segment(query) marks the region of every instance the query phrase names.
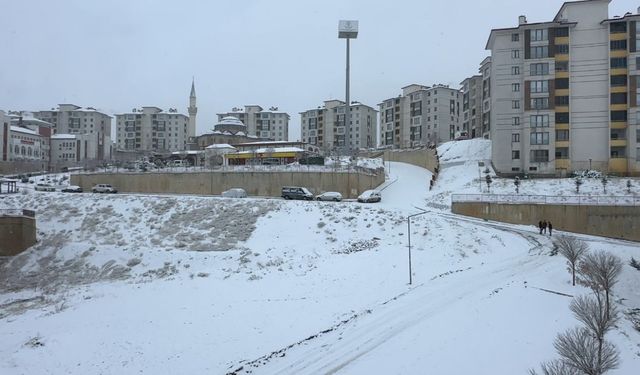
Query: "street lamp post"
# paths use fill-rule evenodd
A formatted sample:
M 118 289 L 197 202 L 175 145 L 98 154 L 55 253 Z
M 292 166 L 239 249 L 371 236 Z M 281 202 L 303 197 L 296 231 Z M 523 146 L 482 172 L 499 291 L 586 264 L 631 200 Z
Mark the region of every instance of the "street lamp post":
M 408 232 L 408 256 L 409 278 L 409 285 L 412 285 L 412 268 L 411 247 L 411 218 L 422 215 L 423 215 L 429 212 L 428 211 L 424 211 L 422 212 L 411 215 L 410 214 L 407 218 Z
M 358 32 L 358 20 L 339 20 L 339 39 L 346 39 L 346 90 L 344 123 L 345 127 L 345 148 L 350 157 L 352 152 L 351 143 L 351 127 L 350 104 L 350 39 L 356 39 Z

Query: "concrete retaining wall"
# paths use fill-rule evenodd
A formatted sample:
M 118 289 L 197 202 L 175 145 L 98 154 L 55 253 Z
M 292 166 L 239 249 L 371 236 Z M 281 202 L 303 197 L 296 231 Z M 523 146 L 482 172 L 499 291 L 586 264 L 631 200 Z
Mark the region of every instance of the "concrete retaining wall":
M 35 218 L 20 216 L 0 216 L 0 256 L 12 256 L 20 253 L 36 243 L 36 223 Z
M 386 150 L 383 157 L 385 161 L 402 162 L 424 168 L 432 172 L 434 172 L 438 163 L 434 149 L 420 149 L 418 150 Z
M 363 191 L 375 188 L 384 182 L 384 173 L 374 174 L 339 172 L 335 173 L 323 172 L 200 172 L 196 173 L 118 173 L 81 174 L 71 175 L 71 183 L 82 187 L 84 191 L 91 191 L 92 186 L 99 183 L 110 184 L 117 188 L 119 192 L 150 193 L 165 193 L 211 195 L 217 195 L 230 188 L 244 188 L 250 196 L 280 196 L 282 186 L 298 186 L 307 187 L 312 193 L 317 194 L 327 191 L 338 191 L 346 198 L 355 198 Z
M 550 220 L 553 224 L 554 229 L 578 233 L 631 240 L 640 242 L 640 207 L 632 206 L 549 205 L 535 204 L 514 204 L 471 202 L 453 202 L 452 207 L 452 212 L 467 216 L 516 224 L 533 225 L 537 226 L 540 220 Z

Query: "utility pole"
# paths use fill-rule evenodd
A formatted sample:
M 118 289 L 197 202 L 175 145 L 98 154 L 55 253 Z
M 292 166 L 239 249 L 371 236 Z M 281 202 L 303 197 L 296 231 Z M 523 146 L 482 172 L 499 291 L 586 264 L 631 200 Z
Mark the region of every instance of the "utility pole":
M 423 211 L 423 212 L 410 215 L 407 217 L 408 233 L 408 258 L 409 280 L 409 285 L 412 285 L 412 267 L 411 246 L 411 218 L 418 216 L 423 215 L 428 213 L 428 211 Z

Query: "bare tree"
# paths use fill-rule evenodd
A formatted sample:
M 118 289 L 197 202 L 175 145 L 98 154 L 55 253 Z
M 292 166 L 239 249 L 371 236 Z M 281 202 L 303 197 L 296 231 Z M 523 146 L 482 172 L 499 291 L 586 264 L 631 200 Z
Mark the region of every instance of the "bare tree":
M 582 375 L 580 371 L 563 361 L 559 360 L 553 360 L 553 361 L 542 363 L 541 366 L 542 375 Z M 531 375 L 539 375 L 535 370 L 530 370 L 529 373 Z
M 614 345 L 606 341 L 600 346 L 598 341 L 587 328 L 575 328 L 558 335 L 558 336 L 553 344 L 561 358 L 561 361 L 587 375 L 601 375 L 610 370 L 617 368 L 619 364 L 619 355 Z
M 597 293 L 604 292 L 605 296 L 605 313 L 608 315 L 610 311 L 610 297 L 611 291 L 617 282 L 623 266 L 622 261 L 616 256 L 606 252 L 596 252 L 585 255 L 583 260 L 580 264 L 579 268 L 580 278 L 579 282 L 587 286 Z
M 575 286 L 576 278 L 576 269 L 579 261 L 588 250 L 588 245 L 583 241 L 571 236 L 562 235 L 558 237 L 554 241 L 558 249 L 558 252 L 566 258 L 570 270 L 572 274 L 572 285 Z

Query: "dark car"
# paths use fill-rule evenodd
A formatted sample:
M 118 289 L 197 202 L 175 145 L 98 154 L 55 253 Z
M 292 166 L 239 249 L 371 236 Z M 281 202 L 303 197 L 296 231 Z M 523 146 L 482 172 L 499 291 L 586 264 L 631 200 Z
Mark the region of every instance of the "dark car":
M 62 192 L 71 193 L 79 193 L 83 192 L 83 190 L 80 186 L 70 185 L 61 190 Z
M 282 190 L 281 196 L 285 199 L 308 200 L 313 200 L 314 198 L 313 194 L 307 189 L 303 187 L 283 187 Z

